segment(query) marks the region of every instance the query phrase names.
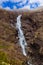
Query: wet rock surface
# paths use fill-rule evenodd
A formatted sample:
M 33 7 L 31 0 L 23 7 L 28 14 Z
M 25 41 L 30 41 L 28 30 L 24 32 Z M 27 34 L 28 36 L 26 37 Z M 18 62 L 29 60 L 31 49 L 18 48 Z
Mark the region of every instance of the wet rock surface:
M 0 54 L 1 52 L 0 56 L 1 56 L 0 60 L 0 64 L 3 62 L 9 63 L 11 65 L 28 65 L 28 62 L 27 64 L 28 60 L 32 65 L 43 65 L 43 10 L 41 10 L 33 12 L 19 12 L 15 11 L 11 12 L 12 11 L 7 11 L 0 9 Z M 22 53 L 21 47 L 20 47 L 19 43 L 18 39 L 19 41 L 18 34 L 18 33 L 16 29 L 17 16 L 21 14 L 22 15 L 21 19 L 22 25 L 22 29 L 24 33 L 25 38 L 27 43 L 26 51 L 27 53 L 27 57 L 25 57 Z M 3 60 L 2 57 L 6 59 L 7 60 Z M 4 54 L 6 55 L 3 55 Z

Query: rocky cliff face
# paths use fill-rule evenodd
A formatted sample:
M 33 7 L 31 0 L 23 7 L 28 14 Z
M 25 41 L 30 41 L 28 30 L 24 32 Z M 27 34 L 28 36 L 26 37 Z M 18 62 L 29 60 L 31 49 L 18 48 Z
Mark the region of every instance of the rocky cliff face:
M 0 65 L 5 65 L 3 64 L 8 65 L 28 65 L 27 61 L 28 62 L 29 60 L 31 64 L 34 65 L 43 65 L 43 9 L 35 11 L 30 11 L 32 12 L 28 11 L 27 12 L 21 11 L 7 11 L 0 9 Z M 25 57 L 22 53 L 22 51 L 18 41 L 19 40 L 18 36 L 18 32 L 16 28 L 17 16 L 21 14 L 23 16 L 21 17 L 22 29 L 27 43 L 26 52 L 27 52 L 27 56 Z

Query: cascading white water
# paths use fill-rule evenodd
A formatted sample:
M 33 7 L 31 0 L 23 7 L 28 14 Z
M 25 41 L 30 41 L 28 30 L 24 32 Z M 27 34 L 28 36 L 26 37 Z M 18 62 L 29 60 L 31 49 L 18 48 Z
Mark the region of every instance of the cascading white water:
M 25 50 L 25 46 L 27 46 L 27 45 L 23 32 L 21 28 L 21 20 L 20 19 L 22 15 L 19 15 L 17 18 L 16 29 L 17 27 L 18 31 L 19 42 L 23 52 L 23 55 L 26 56 L 27 54 Z
M 23 32 L 21 28 L 22 28 L 21 24 L 21 20 L 20 19 L 22 15 L 19 15 L 17 18 L 16 29 L 17 27 L 18 32 L 19 42 L 23 52 L 24 57 L 25 56 L 27 56 L 27 54 L 25 48 L 27 45 Z M 33 65 L 31 64 L 30 64 L 29 60 L 28 63 L 27 61 L 28 65 Z

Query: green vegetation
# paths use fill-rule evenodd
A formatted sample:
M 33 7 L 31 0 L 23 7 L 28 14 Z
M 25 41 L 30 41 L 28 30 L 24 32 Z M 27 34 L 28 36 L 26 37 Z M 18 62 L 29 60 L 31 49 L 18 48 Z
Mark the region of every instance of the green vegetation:
M 5 49 L 10 49 L 11 47 L 10 42 L 6 42 L 6 41 L 1 39 L 0 41 L 0 65 L 22 65 L 23 61 L 19 60 L 19 59 L 14 57 L 14 58 L 13 60 L 10 55 L 10 57 L 8 56 L 11 54 L 7 55 L 8 51 L 5 52 Z M 1 50 L 2 48 L 3 50 L 2 52 Z M 7 52 L 7 53 L 6 54 L 6 52 Z
M 9 62 L 7 56 L 4 52 L 0 51 L 0 65 L 7 65 L 8 64 L 9 65 Z
M 0 65 L 22 65 L 22 61 L 21 61 L 18 59 L 10 59 L 10 61 L 9 61 L 7 56 L 4 52 L 0 52 Z
M 11 65 L 8 63 L 4 62 L 3 61 L 1 65 Z

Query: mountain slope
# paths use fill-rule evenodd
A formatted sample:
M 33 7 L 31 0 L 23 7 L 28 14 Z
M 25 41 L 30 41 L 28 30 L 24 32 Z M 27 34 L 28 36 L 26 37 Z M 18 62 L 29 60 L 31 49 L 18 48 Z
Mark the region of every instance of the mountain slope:
M 43 9 L 38 10 L 34 11 L 25 11 L 27 12 L 23 11 L 8 11 L 1 9 L 0 10 L 0 65 L 5 65 L 3 64 L 8 65 L 28 65 L 27 62 L 29 59 L 30 63 L 32 63 L 34 65 L 40 65 L 38 64 L 43 65 Z M 16 28 L 17 16 L 19 15 L 22 14 L 21 20 L 22 24 L 22 29 L 24 33 L 24 35 L 26 39 L 27 45 L 26 49 L 27 55 L 27 57 L 25 57 L 22 53 L 21 47 L 20 47 L 19 43 L 18 32 Z

